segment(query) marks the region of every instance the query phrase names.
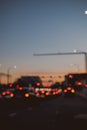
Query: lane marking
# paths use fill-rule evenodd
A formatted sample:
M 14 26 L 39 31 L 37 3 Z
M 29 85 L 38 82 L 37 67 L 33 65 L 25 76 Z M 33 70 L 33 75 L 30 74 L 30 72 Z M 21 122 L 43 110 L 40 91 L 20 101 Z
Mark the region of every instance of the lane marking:
M 79 114 L 73 117 L 76 119 L 86 119 L 87 121 L 87 114 Z
M 8 115 L 11 117 L 13 117 L 17 115 L 17 113 L 12 113 Z

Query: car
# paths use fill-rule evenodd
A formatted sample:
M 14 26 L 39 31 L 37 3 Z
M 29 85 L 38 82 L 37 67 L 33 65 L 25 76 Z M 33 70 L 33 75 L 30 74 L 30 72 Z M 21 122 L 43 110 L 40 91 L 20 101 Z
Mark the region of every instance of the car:
M 75 89 L 71 87 L 67 87 L 63 90 L 64 96 L 74 96 L 75 94 Z
M 14 98 L 15 94 L 14 96 L 14 91 L 16 90 L 13 89 L 4 89 L 1 93 L 2 98 L 5 99 L 10 99 Z
M 56 83 L 50 86 L 50 91 L 51 95 L 61 95 L 62 93 L 62 89 L 60 83 L 56 82 Z

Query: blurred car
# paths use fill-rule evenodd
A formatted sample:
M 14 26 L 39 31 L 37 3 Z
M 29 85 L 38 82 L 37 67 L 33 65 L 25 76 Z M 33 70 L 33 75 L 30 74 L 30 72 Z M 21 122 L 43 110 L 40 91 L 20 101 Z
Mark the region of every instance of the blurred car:
M 10 99 L 14 98 L 15 94 L 14 96 L 14 91 L 16 90 L 13 89 L 4 89 L 1 93 L 2 98 L 5 99 Z
M 62 94 L 62 90 L 60 86 L 58 85 L 60 84 L 55 84 L 51 86 L 50 89 L 50 94 L 53 95 L 61 95 Z
M 35 88 L 35 95 L 38 97 L 47 97 L 57 95 L 62 93 L 62 89 L 57 87 L 52 86 L 50 87 L 43 87 L 37 88 L 39 87 Z
M 35 88 L 35 93 L 36 97 L 46 98 L 44 97 L 49 96 L 50 96 L 50 88 L 44 87 L 39 87 Z
M 30 98 L 30 95 L 27 88 L 25 87 L 24 87 L 17 85 L 14 92 L 16 101 L 18 99 L 20 99 L 21 100 Z
M 55 82 L 57 83 L 51 85 L 48 89 L 49 89 L 49 95 L 53 96 L 56 95 L 61 95 L 62 94 L 62 90 L 61 86 L 59 82 Z
M 71 87 L 68 87 L 63 90 L 65 96 L 74 96 L 75 94 L 75 89 Z

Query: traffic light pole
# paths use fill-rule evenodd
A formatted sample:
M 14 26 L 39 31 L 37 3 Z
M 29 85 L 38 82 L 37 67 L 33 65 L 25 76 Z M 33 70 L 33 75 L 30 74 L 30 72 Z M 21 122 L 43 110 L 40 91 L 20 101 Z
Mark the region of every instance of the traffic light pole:
M 85 68 L 87 74 L 87 53 L 84 53 L 85 59 Z
M 59 53 L 45 53 L 35 54 L 32 55 L 36 56 L 45 56 L 58 55 L 76 55 L 83 54 L 85 57 L 85 70 L 87 74 L 87 52 L 80 52 L 76 51 L 78 52 L 71 52 Z

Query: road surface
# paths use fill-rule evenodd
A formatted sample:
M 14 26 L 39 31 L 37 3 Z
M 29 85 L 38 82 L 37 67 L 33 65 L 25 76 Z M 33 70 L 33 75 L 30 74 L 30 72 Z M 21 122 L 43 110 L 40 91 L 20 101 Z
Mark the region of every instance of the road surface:
M 9 105 L 4 103 L 3 108 L 1 106 L 0 116 L 1 126 L 1 130 L 9 129 L 13 130 L 55 130 L 53 129 L 65 130 L 69 129 L 70 130 L 87 130 L 87 100 L 85 100 L 79 96 L 77 95 L 73 97 L 65 97 L 63 94 L 62 96 L 58 96 L 58 97 L 47 100 L 37 102 L 34 106 L 34 104 L 32 105 L 28 102 L 24 104 L 23 102 L 19 102 L 19 104 L 13 103 L 16 105 L 11 104 Z

